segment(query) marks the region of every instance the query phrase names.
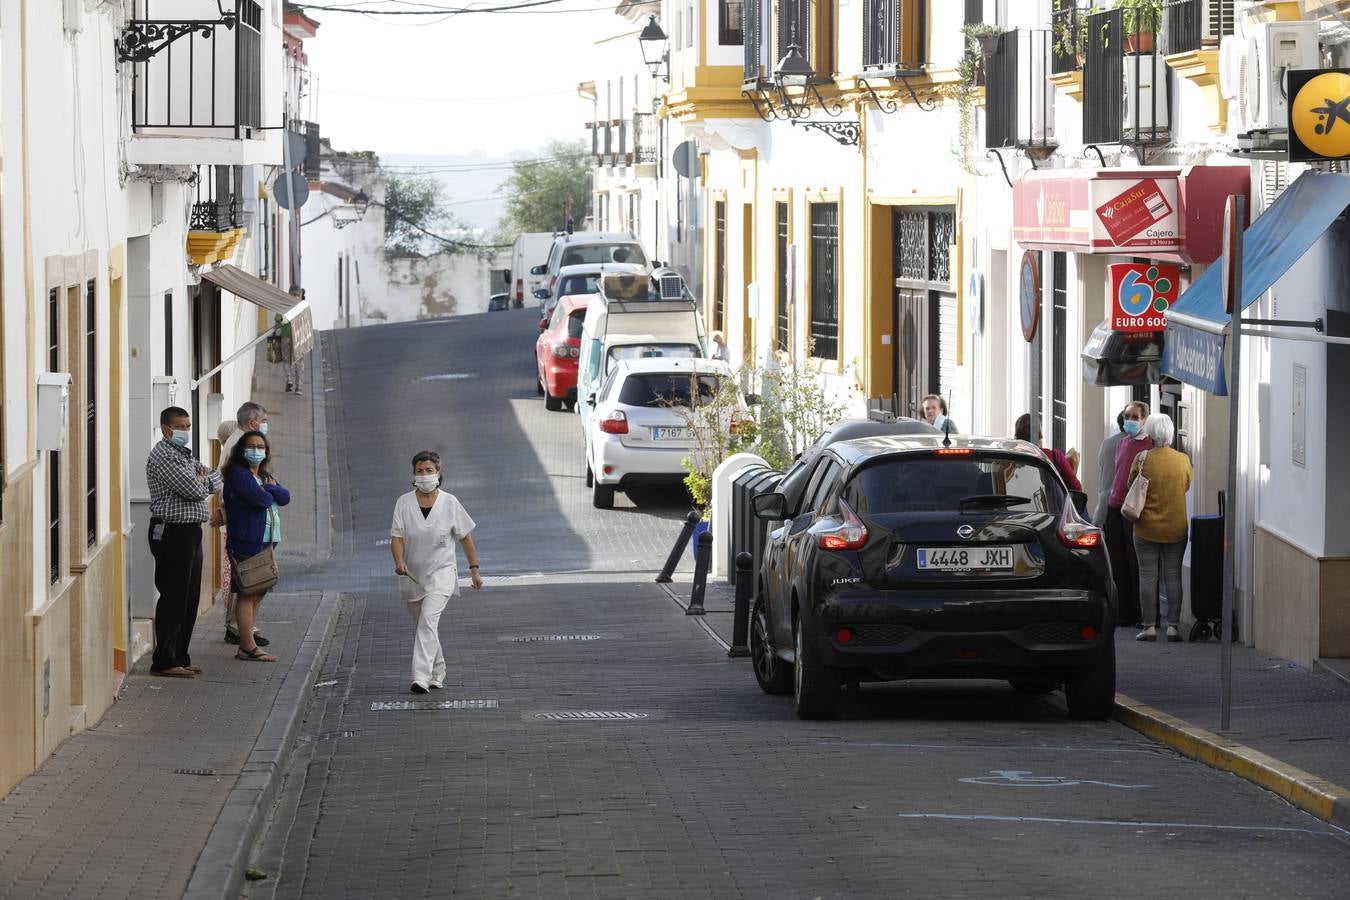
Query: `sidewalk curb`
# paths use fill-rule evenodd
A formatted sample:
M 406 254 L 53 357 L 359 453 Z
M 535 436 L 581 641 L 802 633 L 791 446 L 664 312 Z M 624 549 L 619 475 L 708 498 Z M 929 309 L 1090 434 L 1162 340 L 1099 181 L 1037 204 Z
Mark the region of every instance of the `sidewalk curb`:
M 1323 820 L 1350 829 L 1350 791 L 1251 748 L 1190 724 L 1118 693 L 1112 718 L 1125 725 L 1193 759 L 1220 770 L 1231 773 L 1278 795 L 1295 806 Z
M 324 373 L 326 368 L 323 353 L 323 340 L 319 339 L 311 351 L 312 358 L 309 365 L 311 414 L 314 455 L 315 509 L 318 547 L 321 559 L 331 559 L 333 552 L 333 527 L 331 506 L 327 420 L 327 404 Z
M 239 897 L 253 844 L 260 833 L 277 792 L 279 781 L 294 750 L 296 729 L 308 705 L 307 700 L 325 648 L 334 630 L 339 605 L 337 592 L 325 590 L 316 611 L 261 730 L 235 784 L 219 814 L 195 865 L 183 898 L 187 900 L 213 900 Z

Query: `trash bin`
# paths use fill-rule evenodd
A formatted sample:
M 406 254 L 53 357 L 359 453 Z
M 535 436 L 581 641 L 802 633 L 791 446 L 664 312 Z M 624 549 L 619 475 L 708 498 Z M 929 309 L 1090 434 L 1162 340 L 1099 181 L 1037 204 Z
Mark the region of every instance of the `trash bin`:
M 1190 641 L 1205 640 L 1212 636 L 1219 636 L 1219 624 L 1222 618 L 1222 605 L 1224 581 L 1224 544 L 1225 536 L 1224 501 L 1220 494 L 1220 514 L 1195 516 L 1190 519 L 1190 554 L 1191 560 L 1189 594 L 1192 615 L 1196 621 L 1190 633 Z
M 767 539 L 768 523 L 757 518 L 753 513 L 752 498 L 758 494 L 775 490 L 782 477 L 782 473 L 764 466 L 754 466 L 746 469 L 733 481 L 733 495 L 731 540 L 725 550 L 725 556 L 730 583 L 735 584 L 736 572 L 734 562 L 736 554 L 742 551 L 749 552 L 753 558 L 751 572 L 757 573 Z

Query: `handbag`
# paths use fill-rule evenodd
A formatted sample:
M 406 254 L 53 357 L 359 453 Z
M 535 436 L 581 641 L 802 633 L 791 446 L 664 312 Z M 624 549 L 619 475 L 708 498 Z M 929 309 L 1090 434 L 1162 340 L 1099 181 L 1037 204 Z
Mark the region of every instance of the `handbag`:
M 1131 485 L 1122 504 L 1121 511 L 1123 517 L 1131 521 L 1137 521 L 1145 506 L 1149 484 L 1149 480 L 1144 474 L 1144 467 L 1146 463 L 1146 458 L 1149 451 L 1145 450 L 1138 456 L 1139 466 L 1139 471 Z
M 253 595 L 268 590 L 279 582 L 279 572 L 273 548 L 269 546 L 260 553 L 241 559 L 232 560 L 238 592 L 243 595 Z

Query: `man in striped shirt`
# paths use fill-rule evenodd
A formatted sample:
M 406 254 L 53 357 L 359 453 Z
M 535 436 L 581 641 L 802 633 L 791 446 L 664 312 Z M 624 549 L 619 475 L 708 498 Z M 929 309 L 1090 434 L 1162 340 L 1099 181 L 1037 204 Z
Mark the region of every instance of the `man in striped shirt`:
M 154 620 L 155 642 L 151 673 L 167 677 L 192 678 L 203 670 L 191 663 L 189 648 L 199 603 L 203 563 L 202 525 L 210 516 L 208 498 L 222 489 L 221 474 L 199 463 L 189 448 L 191 441 L 191 419 L 187 410 L 170 406 L 161 412 L 160 425 L 163 439 L 152 447 L 145 467 L 151 500 L 150 547 L 155 563 L 155 583 L 159 595 Z

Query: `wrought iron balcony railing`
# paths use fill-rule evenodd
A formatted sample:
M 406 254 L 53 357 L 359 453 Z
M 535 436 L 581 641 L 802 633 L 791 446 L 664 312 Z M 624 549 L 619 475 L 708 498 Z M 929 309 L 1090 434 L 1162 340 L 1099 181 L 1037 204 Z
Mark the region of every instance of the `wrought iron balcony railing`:
M 134 133 L 166 135 L 189 128 L 198 136 L 222 135 L 238 139 L 261 137 L 253 132 L 262 127 L 262 88 L 263 68 L 261 50 L 262 6 L 255 0 L 235 0 L 233 10 L 218 18 L 186 19 L 153 19 L 150 0 L 136 0 L 131 18 L 117 43 L 118 59 L 132 66 L 131 126 Z M 214 12 L 220 5 L 210 4 L 202 8 Z
M 1083 53 L 1083 40 L 1085 23 L 1081 17 L 1086 13 L 1079 8 L 1077 0 L 1055 0 L 1052 16 L 1052 74 L 1059 74 L 1076 71 L 1082 67 L 1080 57 Z
M 1166 64 L 1159 41 L 1155 40 L 1160 22 L 1149 10 L 1132 9 L 1127 30 L 1125 10 L 1117 8 L 1086 16 L 1083 119 L 1083 141 L 1087 144 L 1114 143 L 1150 144 L 1166 142 L 1170 135 L 1171 70 Z
M 1234 33 L 1234 0 L 1165 0 L 1163 10 L 1163 31 L 1166 55 L 1206 48 L 1216 48 L 1221 38 Z
M 652 113 L 636 112 L 633 117 L 632 131 L 633 135 L 633 159 L 638 164 L 652 164 L 657 162 L 659 134 L 655 117 Z
M 985 103 L 985 147 L 992 148 L 1052 149 L 1057 145 L 1054 139 L 1053 119 L 1054 103 L 1053 87 L 1048 80 L 1051 64 L 1051 31 L 1020 29 L 1002 34 L 996 51 L 988 58 Z
M 745 0 L 743 7 L 743 21 L 742 25 L 744 66 L 743 71 L 743 80 L 747 83 L 757 83 L 769 76 L 765 61 L 765 51 L 767 43 L 764 38 L 764 0 Z

